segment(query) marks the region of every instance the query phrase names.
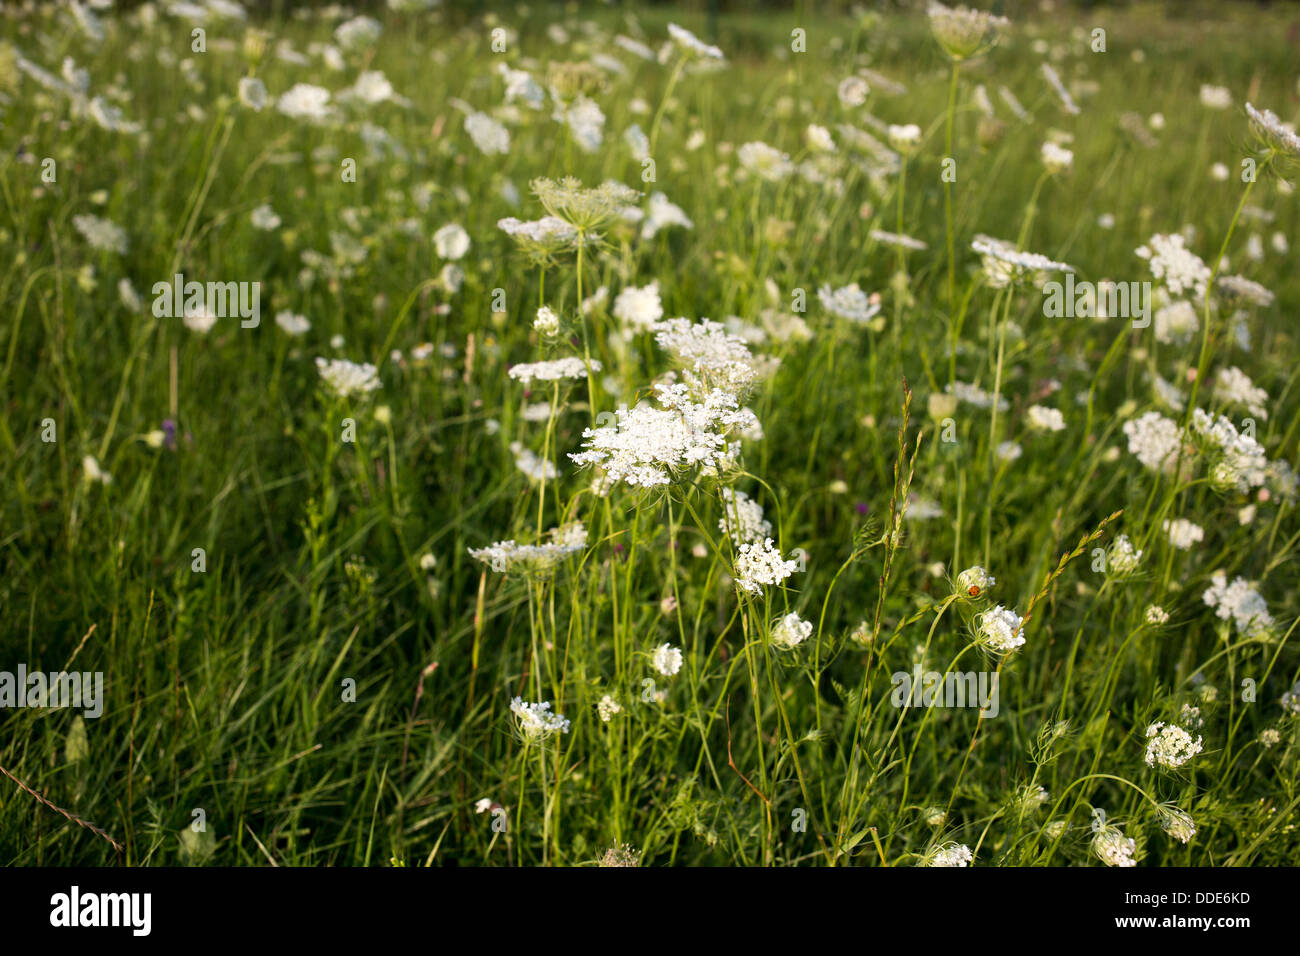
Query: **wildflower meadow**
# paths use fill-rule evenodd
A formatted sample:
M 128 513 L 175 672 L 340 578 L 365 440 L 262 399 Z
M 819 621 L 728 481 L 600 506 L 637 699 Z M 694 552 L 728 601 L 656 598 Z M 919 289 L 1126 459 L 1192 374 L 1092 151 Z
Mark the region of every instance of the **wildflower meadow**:
M 241 3 L 231 0 L 21 2 L 0 8 L 0 609 L 0 863 L 22 866 L 401 866 L 1255 867 L 1294 864 L 1300 844 L 1300 522 L 1297 513 L 1300 106 L 1300 11 L 1284 4 L 1002 2 L 972 9 L 935 3 Z

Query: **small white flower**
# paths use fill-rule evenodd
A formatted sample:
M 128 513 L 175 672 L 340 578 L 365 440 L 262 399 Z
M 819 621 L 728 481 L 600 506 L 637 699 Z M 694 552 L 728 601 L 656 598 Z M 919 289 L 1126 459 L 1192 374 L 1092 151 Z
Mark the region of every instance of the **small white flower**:
M 1157 722 L 1148 727 L 1146 733 L 1148 740 L 1145 756 L 1145 762 L 1150 768 L 1159 765 L 1166 768 L 1177 768 L 1202 751 L 1202 738 L 1198 736 L 1194 741 L 1187 731 L 1176 725 Z
M 1025 644 L 1023 632 L 1023 619 L 1014 610 L 998 605 L 976 617 L 977 643 L 996 654 L 1006 654 Z
M 678 674 L 683 662 L 683 658 L 681 650 L 667 643 L 663 643 L 654 652 L 652 661 L 654 669 L 662 675 L 670 677 Z
M 458 260 L 464 256 L 470 247 L 470 238 L 468 234 L 459 224 L 451 223 L 440 228 L 434 233 L 433 238 L 436 252 L 441 259 Z
M 811 635 L 813 627 L 812 623 L 804 620 L 796 613 L 791 612 L 780 619 L 772 629 L 771 640 L 773 645 L 780 650 L 788 651 L 794 649 Z

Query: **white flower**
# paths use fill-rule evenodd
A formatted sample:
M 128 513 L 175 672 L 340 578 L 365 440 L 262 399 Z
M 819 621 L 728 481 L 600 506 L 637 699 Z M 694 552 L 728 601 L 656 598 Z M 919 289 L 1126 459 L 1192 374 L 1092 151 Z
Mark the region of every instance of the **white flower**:
M 503 125 L 482 112 L 472 111 L 466 115 L 464 127 L 477 148 L 486 155 L 498 154 L 503 155 L 508 154 L 510 147 L 510 139 L 509 132 Z
M 652 239 L 661 229 L 671 226 L 678 226 L 688 229 L 694 228 L 694 224 L 685 214 L 682 209 L 670 201 L 663 192 L 653 192 L 649 198 L 646 213 L 641 226 L 641 239 Z
M 206 335 L 216 323 L 218 316 L 207 309 L 205 305 L 200 304 L 196 306 L 186 305 L 183 312 L 182 319 L 184 325 L 193 332 L 202 335 Z
M 996 654 L 1008 654 L 1025 643 L 1023 632 L 1023 618 L 1014 611 L 1001 605 L 998 605 L 976 617 L 977 635 L 977 643 Z
M 743 144 L 737 151 L 736 156 L 742 167 L 768 181 L 776 182 L 786 178 L 793 172 L 794 168 L 787 154 L 762 142 L 754 141 Z
M 1160 626 L 1168 622 L 1169 618 L 1168 612 L 1158 605 L 1151 605 L 1146 608 L 1144 616 L 1147 623 L 1154 626 Z
M 1066 426 L 1062 414 L 1058 409 L 1033 404 L 1027 411 L 1027 419 L 1032 428 L 1040 430 L 1056 432 L 1064 430 Z
M 1268 109 L 1258 110 L 1248 102 L 1246 108 L 1253 127 L 1257 133 L 1272 149 L 1295 156 L 1300 156 L 1300 138 L 1292 128 L 1282 122 L 1277 115 Z
M 486 812 L 492 807 L 492 801 L 488 798 L 480 798 L 475 804 L 475 812 L 479 814 Z
M 554 336 L 558 334 L 560 327 L 559 318 L 554 311 L 547 306 L 541 306 L 538 310 L 533 323 L 533 328 L 544 336 Z
M 813 627 L 812 623 L 804 620 L 796 613 L 792 612 L 782 617 L 772 629 L 771 638 L 772 645 L 781 650 L 786 651 L 794 649 L 811 635 Z
M 888 138 L 891 146 L 900 152 L 909 155 L 919 146 L 921 138 L 921 128 L 915 124 L 907 124 L 905 125 L 889 125 L 887 132 Z
M 1152 768 L 1158 764 L 1166 768 L 1176 768 L 1189 760 L 1202 751 L 1202 738 L 1198 736 L 1194 741 L 1189 733 L 1176 725 L 1157 722 L 1148 727 L 1146 733 L 1148 740 L 1145 756 L 1145 763 Z
M 1107 554 L 1107 566 L 1111 572 L 1118 576 L 1123 576 L 1132 573 L 1138 566 L 1144 552 L 1140 550 L 1136 550 L 1126 534 L 1120 534 L 1111 545 Z
M 255 111 L 259 111 L 265 107 L 269 96 L 263 81 L 255 77 L 243 77 L 238 81 L 237 92 L 240 102 L 247 107 Z
M 288 91 L 280 96 L 277 102 L 277 110 L 292 118 L 318 122 L 324 120 L 330 115 L 330 91 L 321 87 L 304 83 L 297 83 Z
M 1043 143 L 1041 149 L 1041 158 L 1046 168 L 1053 173 L 1064 171 L 1072 166 L 1074 158 L 1073 152 L 1049 141 Z
M 1252 415 L 1267 420 L 1268 414 L 1264 404 L 1268 399 L 1267 392 L 1263 389 L 1255 387 L 1251 379 L 1236 366 L 1219 370 L 1214 393 L 1216 398 L 1226 403 L 1244 406 Z
M 1004 17 L 963 6 L 951 7 L 939 2 L 931 2 L 928 8 L 928 17 L 933 34 L 940 45 L 952 59 L 961 60 L 981 54 L 996 44 L 1003 33 L 1010 28 L 1010 21 Z
M 531 108 L 535 110 L 541 109 L 545 100 L 545 92 L 527 71 L 513 69 L 504 63 L 499 63 L 497 67 L 498 72 L 503 78 L 506 84 L 505 97 L 507 104 L 517 99 L 522 100 Z
M 1148 260 L 1152 275 L 1162 281 L 1171 294 L 1177 296 L 1186 291 L 1192 292 L 1198 300 L 1204 295 L 1211 271 L 1197 255 L 1186 248 L 1185 237 L 1180 234 L 1155 234 L 1147 244 L 1135 250 L 1138 257 Z
M 1131 838 L 1126 838 L 1119 828 L 1108 825 L 1097 830 L 1092 842 L 1092 849 L 1106 865 L 1125 868 L 1137 866 L 1133 855 L 1136 849 L 1136 842 Z
M 606 694 L 598 701 L 597 706 L 598 715 L 601 721 L 607 723 L 623 709 L 612 696 Z
M 1211 586 L 1203 594 L 1203 600 L 1206 605 L 1216 610 L 1216 616 L 1223 620 L 1232 619 L 1239 634 L 1248 637 L 1265 636 L 1271 630 L 1274 621 L 1267 608 L 1267 604 L 1262 595 L 1243 578 L 1239 576 L 1229 585 L 1223 572 L 1217 572 L 1211 576 Z
M 580 94 L 570 106 L 558 106 L 554 119 L 568 126 L 576 143 L 584 152 L 591 153 L 599 149 L 603 141 L 604 114 L 593 100 Z
M 755 594 L 761 593 L 763 586 L 769 586 L 778 584 L 798 569 L 797 561 L 786 561 L 772 544 L 771 538 L 766 538 L 761 544 L 756 542 L 739 545 L 735 561 L 735 583 L 744 591 Z
M 1000 443 L 996 448 L 995 453 L 999 461 L 1008 462 L 1013 462 L 1021 457 L 1023 453 L 1022 447 L 1017 443 L 1013 441 L 1005 441 Z
M 1204 84 L 1200 88 L 1199 97 L 1202 104 L 1208 108 L 1218 110 L 1225 110 L 1231 107 L 1232 101 L 1231 93 L 1226 87 Z
M 663 676 L 675 676 L 679 671 L 683 662 L 683 656 L 681 650 L 665 642 L 654 651 L 652 662 L 654 669 Z
M 608 483 L 624 482 L 633 486 L 668 485 L 678 474 L 694 469 L 717 469 L 727 464 L 733 451 L 728 447 L 728 435 L 733 431 L 743 431 L 757 422 L 753 413 L 739 407 L 735 396 L 716 389 L 700 402 L 693 400 L 689 387 L 680 383 L 670 385 L 661 383 L 654 388 L 660 408 L 645 401 L 630 409 L 623 405 L 615 412 L 616 424 L 583 430 L 583 453 L 570 453 L 570 458 L 580 465 L 597 465 Z
M 82 462 L 84 480 L 89 483 L 98 482 L 105 485 L 112 484 L 113 477 L 111 473 L 101 468 L 96 458 L 92 456 L 84 456 Z
M 263 204 L 254 208 L 250 214 L 251 223 L 255 229 L 265 231 L 271 231 L 277 229 L 281 224 L 281 219 L 269 204 Z
M 638 288 L 630 286 L 623 289 L 615 299 L 612 312 L 615 318 L 623 322 L 628 332 L 638 332 L 649 331 L 663 317 L 663 309 L 658 289 L 658 283 L 656 279 L 646 286 Z
M 865 102 L 870 92 L 870 88 L 866 81 L 856 76 L 849 76 L 838 85 L 837 96 L 842 106 L 847 109 L 862 106 Z
M 996 579 L 981 566 L 973 566 L 964 570 L 958 575 L 956 583 L 958 592 L 970 597 L 978 596 L 996 585 Z
M 365 16 L 358 16 L 344 22 L 337 27 L 334 33 L 336 39 L 341 47 L 348 50 L 363 48 L 374 43 L 382 31 L 382 25 L 375 19 Z
M 834 141 L 830 133 L 825 127 L 815 124 L 809 124 L 805 132 L 809 148 L 815 152 L 833 153 L 837 150 Z
M 126 254 L 128 247 L 128 242 L 125 230 L 109 220 L 89 214 L 81 214 L 72 217 L 73 226 L 86 240 L 91 247 L 97 250 Z
M 1157 309 L 1154 319 L 1154 333 L 1158 342 L 1166 344 L 1186 344 L 1199 329 L 1199 320 L 1195 308 L 1189 301 L 1179 299 L 1169 303 Z
M 575 357 L 567 357 L 559 359 L 515 365 L 508 370 L 509 377 L 529 386 L 534 381 L 557 381 L 565 379 L 578 379 L 587 377 L 587 366 L 583 359 Z M 591 364 L 592 371 L 600 371 L 602 367 L 598 360 L 592 359 Z
M 275 317 L 275 322 L 283 331 L 292 336 L 298 336 L 303 334 L 311 328 L 311 322 L 304 316 L 287 311 L 279 311 Z
M 443 226 L 434 233 L 433 238 L 436 253 L 443 259 L 458 260 L 464 256 L 470 247 L 470 238 L 467 232 L 457 223 L 450 223 Z
M 835 290 L 828 285 L 823 285 L 818 292 L 819 299 L 824 307 L 833 314 L 855 322 L 866 323 L 876 316 L 881 308 L 878 295 L 869 296 L 861 290 L 857 282 Z
M 525 742 L 534 743 L 545 739 L 556 733 L 568 733 L 571 722 L 562 715 L 551 713 L 551 706 L 550 702 L 528 703 L 516 695 L 509 706 L 515 718 L 516 726 Z
M 702 42 L 691 32 L 673 23 L 669 23 L 667 28 L 670 37 L 677 46 L 687 53 L 699 57 L 720 60 L 724 60 L 724 54 L 717 46 L 709 45 Z
M 1146 412 L 1140 418 L 1124 423 L 1123 430 L 1128 439 L 1128 449 L 1146 468 L 1154 470 L 1172 470 L 1181 444 L 1179 425 L 1157 412 Z
M 1168 535 L 1172 546 L 1180 550 L 1187 550 L 1204 539 L 1204 531 L 1200 526 L 1186 519 L 1178 518 L 1164 521 L 1162 528 Z
M 368 363 L 354 363 L 345 359 L 328 359 L 317 357 L 315 361 L 320 375 L 326 384 L 338 395 L 345 398 L 355 394 L 365 394 L 378 390 L 381 386 L 375 365 Z
M 973 859 L 973 854 L 968 846 L 954 843 L 949 843 L 935 850 L 927 859 L 924 865 L 931 867 L 968 867 Z
M 1162 829 L 1173 838 L 1184 844 L 1188 843 L 1197 831 L 1192 816 L 1172 805 L 1161 804 L 1157 809 L 1157 814 Z
M 764 518 L 763 508 L 743 491 L 735 491 L 724 487 L 722 491 L 723 515 L 718 524 L 719 530 L 727 534 L 736 545 L 751 543 L 762 540 L 770 535 L 772 528 L 771 523 Z
M 520 545 L 512 539 L 494 542 L 486 548 L 468 550 L 471 557 L 486 564 L 494 571 L 500 573 L 518 569 L 526 571 L 541 572 L 549 571 L 562 560 L 585 549 L 589 537 L 583 522 L 574 522 L 551 530 L 548 534 L 552 540 L 535 545 Z
M 520 442 L 516 441 L 511 443 L 510 450 L 515 457 L 515 464 L 518 470 L 535 482 L 548 481 L 558 477 L 558 472 L 554 463 L 547 459 L 542 459 Z

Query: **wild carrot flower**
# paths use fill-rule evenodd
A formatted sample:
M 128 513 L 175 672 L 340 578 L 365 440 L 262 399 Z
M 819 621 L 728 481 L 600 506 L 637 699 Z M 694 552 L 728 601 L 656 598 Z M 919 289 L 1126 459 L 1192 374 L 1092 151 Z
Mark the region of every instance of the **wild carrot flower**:
M 653 668 L 663 676 L 674 676 L 680 671 L 683 661 L 682 651 L 665 642 L 655 650 L 652 659 Z
M 1004 32 L 1010 29 L 1010 21 L 1004 17 L 963 6 L 951 7 L 939 2 L 931 2 L 928 9 L 930 26 L 935 39 L 951 59 L 958 61 L 965 60 L 983 53 L 995 46 Z
M 1023 618 L 1014 611 L 1001 605 L 998 605 L 976 617 L 976 643 L 993 653 L 999 655 L 1009 654 L 1026 642 L 1023 633 Z
M 537 743 L 557 733 L 567 733 L 570 728 L 570 721 L 562 715 L 551 712 L 551 704 L 547 702 L 530 703 L 517 696 L 511 702 L 510 707 L 515 719 L 516 727 L 525 743 Z
M 1126 837 L 1121 829 L 1112 825 L 1106 825 L 1097 829 L 1092 841 L 1092 850 L 1108 866 L 1125 868 L 1137 866 L 1134 856 L 1136 849 L 1136 841 Z
M 766 538 L 760 543 L 756 542 L 739 545 L 735 560 L 735 582 L 740 589 L 751 594 L 760 594 L 763 587 L 777 585 L 797 570 L 799 562 L 783 559 L 779 550 L 773 546 L 771 538 Z
M 772 629 L 771 638 L 772 645 L 780 650 L 787 651 L 794 649 L 811 635 L 813 627 L 812 623 L 804 620 L 796 613 L 792 612 L 781 618 Z
M 1145 762 L 1149 767 L 1160 766 L 1166 768 L 1177 768 L 1202 751 L 1201 736 L 1194 740 L 1187 731 L 1176 725 L 1157 722 L 1150 725 L 1145 732 L 1148 742 L 1145 755 Z

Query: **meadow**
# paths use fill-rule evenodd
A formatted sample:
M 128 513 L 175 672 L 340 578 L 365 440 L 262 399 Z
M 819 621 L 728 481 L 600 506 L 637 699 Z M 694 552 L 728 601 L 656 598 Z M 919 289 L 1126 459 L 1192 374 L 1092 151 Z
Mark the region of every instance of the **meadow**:
M 1300 18 L 1285 6 L 1000 4 L 1001 16 L 920 3 L 833 14 L 810 6 L 706 15 L 699 6 L 391 3 L 250 11 L 230 0 L 8 4 L 0 12 L 0 516 L 0 862 L 10 865 L 423 866 L 1271 866 L 1295 862 L 1300 801 L 1300 528 L 1296 510 L 1300 375 L 1296 353 Z M 103 681 L 93 707 L 33 691 L 36 672 Z

